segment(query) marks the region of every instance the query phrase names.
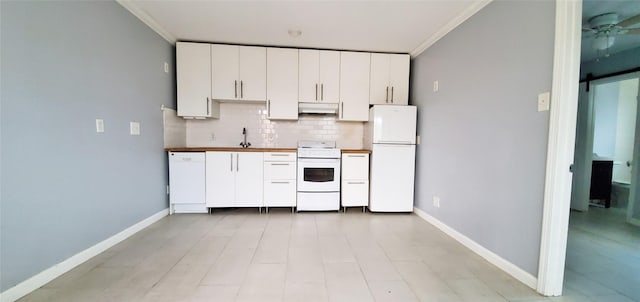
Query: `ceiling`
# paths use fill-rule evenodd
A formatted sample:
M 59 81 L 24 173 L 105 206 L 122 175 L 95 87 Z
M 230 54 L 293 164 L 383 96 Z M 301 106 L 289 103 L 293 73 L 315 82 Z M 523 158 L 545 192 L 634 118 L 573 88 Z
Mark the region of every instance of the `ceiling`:
M 166 0 L 116 0 L 169 41 L 196 41 L 256 45 L 404 53 L 417 55 L 487 4 L 492 0 L 366 0 L 354 1 L 332 0 Z M 587 25 L 591 17 L 605 13 L 614 12 L 619 14 L 621 20 L 640 14 L 640 2 L 636 0 L 583 0 L 583 26 Z M 609 50 L 611 54 L 640 46 L 640 35 L 619 35 Z M 592 49 L 593 36 L 584 36 L 582 42 L 581 62 L 588 61 L 604 56 Z M 295 38 L 289 34 L 290 30 L 301 31 L 301 35 Z
M 405 53 L 417 54 L 432 44 L 487 4 L 491 0 L 417 0 L 322 1 L 230 0 L 205 1 L 179 0 L 162 1 L 152 0 L 117 0 L 125 7 L 171 42 L 180 41 L 195 41 L 274 46 Z M 287 32 L 298 29 L 302 34 L 294 38 Z
M 582 16 L 583 26 L 588 26 L 588 20 L 593 17 L 602 14 L 612 12 L 618 13 L 620 21 L 624 20 L 630 17 L 640 14 L 640 1 L 636 0 L 583 0 L 583 12 Z M 640 47 L 640 35 L 618 35 L 609 51 L 610 54 L 619 52 L 633 48 Z M 581 62 L 594 60 L 600 56 L 592 47 L 593 36 L 583 37 L 582 43 L 581 56 Z M 634 26 L 634 28 L 640 27 L 639 24 Z

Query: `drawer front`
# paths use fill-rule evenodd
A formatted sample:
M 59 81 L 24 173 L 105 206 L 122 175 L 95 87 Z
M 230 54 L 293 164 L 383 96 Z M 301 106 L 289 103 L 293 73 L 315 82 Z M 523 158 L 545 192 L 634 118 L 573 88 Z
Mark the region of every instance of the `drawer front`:
M 284 161 L 289 162 L 294 162 L 298 159 L 297 158 L 296 152 L 265 152 L 264 155 L 264 160 L 265 162 L 270 161 L 276 161 L 280 162 Z
M 264 205 L 268 207 L 279 206 L 296 207 L 296 180 L 264 180 Z
M 369 200 L 369 182 L 365 180 L 342 180 L 341 197 L 341 202 L 342 206 L 368 206 Z
M 369 177 L 369 154 L 342 154 L 342 179 L 363 179 L 367 180 Z
M 282 179 L 295 180 L 296 178 L 296 162 L 264 162 L 264 180 L 278 179 Z

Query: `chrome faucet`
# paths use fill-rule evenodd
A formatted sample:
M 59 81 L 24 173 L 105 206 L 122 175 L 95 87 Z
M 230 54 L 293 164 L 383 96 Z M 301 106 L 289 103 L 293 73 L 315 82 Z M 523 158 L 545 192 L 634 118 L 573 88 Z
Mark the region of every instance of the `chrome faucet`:
M 242 146 L 242 148 L 247 148 L 251 146 L 251 143 L 247 142 L 247 133 L 246 128 L 243 128 L 243 129 L 242 133 L 244 137 L 244 141 L 240 143 L 240 146 Z

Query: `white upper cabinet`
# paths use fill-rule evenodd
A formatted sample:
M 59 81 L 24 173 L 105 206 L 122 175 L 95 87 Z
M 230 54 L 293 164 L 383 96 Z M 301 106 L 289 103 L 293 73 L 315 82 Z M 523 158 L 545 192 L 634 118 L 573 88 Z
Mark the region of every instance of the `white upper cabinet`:
M 369 90 L 370 60 L 371 54 L 362 52 L 340 52 L 340 87 L 339 120 L 344 121 L 368 121 L 369 113 Z
M 337 103 L 339 100 L 340 52 L 336 51 L 301 49 L 299 51 L 299 102 L 318 102 Z
M 273 119 L 298 120 L 298 50 L 285 48 L 267 48 L 267 118 Z
M 410 59 L 409 55 L 401 54 L 386 54 L 372 53 L 371 58 L 370 98 L 369 104 L 385 104 L 408 105 L 408 98 Z
M 262 47 L 253 47 L 245 46 L 213 44 L 211 47 L 211 67 L 212 95 L 213 99 L 230 100 L 266 101 L 266 48 Z
M 209 44 L 180 42 L 176 43 L 177 103 L 177 115 L 189 118 L 198 118 L 219 117 L 219 103 L 211 101 L 211 50 Z

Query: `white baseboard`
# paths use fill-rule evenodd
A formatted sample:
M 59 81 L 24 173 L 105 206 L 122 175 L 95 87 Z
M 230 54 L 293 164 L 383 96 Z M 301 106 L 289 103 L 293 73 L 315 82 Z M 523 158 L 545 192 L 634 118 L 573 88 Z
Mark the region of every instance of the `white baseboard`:
M 165 209 L 143 220 L 103 241 L 98 243 L 43 271 L 20 283 L 13 287 L 8 289 L 0 294 L 0 302 L 11 302 L 15 301 L 37 289 L 63 274 L 122 241 L 164 217 L 168 215 L 169 209 Z
M 528 286 L 535 290 L 537 286 L 537 278 L 508 261 L 489 250 L 462 234 L 430 215 L 418 208 L 414 208 L 414 213 L 423 219 L 436 227 L 474 252 L 513 277 Z

